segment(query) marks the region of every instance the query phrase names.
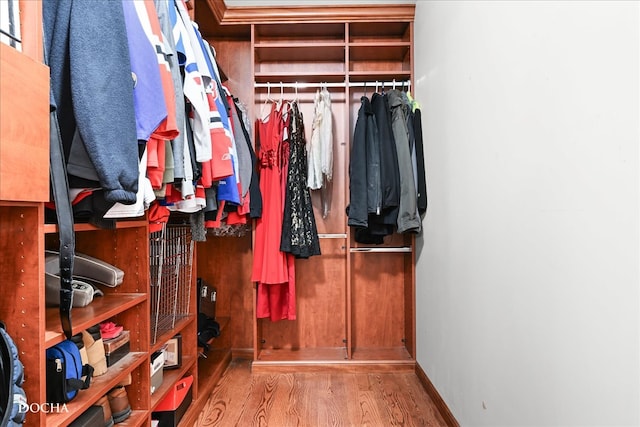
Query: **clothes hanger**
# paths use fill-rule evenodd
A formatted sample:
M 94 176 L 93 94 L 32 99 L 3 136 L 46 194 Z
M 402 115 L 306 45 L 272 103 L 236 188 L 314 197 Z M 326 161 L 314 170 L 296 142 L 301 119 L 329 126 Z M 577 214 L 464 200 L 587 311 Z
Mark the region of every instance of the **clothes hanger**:
M 283 94 L 284 90 L 284 86 L 282 80 L 280 83 L 280 87 L 281 91 L 280 94 L 280 98 L 277 102 L 276 104 L 276 108 L 279 112 L 282 107 L 284 100 L 284 96 Z
M 270 82 L 267 82 L 267 96 L 266 96 L 264 104 L 262 106 L 260 113 L 261 120 L 264 122 L 268 118 L 270 114 L 271 113 L 268 109 L 265 115 L 265 107 L 266 109 L 269 103 L 274 101 L 271 98 L 271 87 Z

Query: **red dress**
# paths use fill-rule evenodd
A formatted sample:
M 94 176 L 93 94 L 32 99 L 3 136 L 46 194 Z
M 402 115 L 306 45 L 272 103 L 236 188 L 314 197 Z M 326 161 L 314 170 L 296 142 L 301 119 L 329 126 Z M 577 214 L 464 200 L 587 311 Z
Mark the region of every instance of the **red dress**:
M 295 274 L 293 257 L 286 253 L 280 251 L 280 243 L 282 228 L 284 207 L 283 190 L 283 181 L 286 177 L 286 165 L 281 162 L 280 152 L 283 146 L 284 123 L 282 119 L 282 112 L 273 104 L 267 121 L 257 120 L 256 129 L 259 140 L 259 145 L 257 154 L 260 179 L 260 188 L 263 199 L 263 207 L 262 216 L 256 221 L 253 266 L 251 280 L 258 283 L 257 304 L 257 318 L 268 318 L 272 320 L 295 319 Z

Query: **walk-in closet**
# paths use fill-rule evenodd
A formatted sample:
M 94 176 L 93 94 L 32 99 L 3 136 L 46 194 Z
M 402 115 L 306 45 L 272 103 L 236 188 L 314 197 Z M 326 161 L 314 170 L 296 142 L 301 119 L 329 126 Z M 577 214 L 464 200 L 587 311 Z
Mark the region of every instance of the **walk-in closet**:
M 183 425 L 193 425 L 232 359 L 250 360 L 251 372 L 384 372 L 413 373 L 415 369 L 415 236 L 422 226 L 417 204 L 416 149 L 392 169 L 410 172 L 414 222 L 400 230 L 395 221 L 373 225 L 388 212 L 386 205 L 367 207 L 366 182 L 350 185 L 350 175 L 377 168 L 377 192 L 384 192 L 385 168 L 378 157 L 350 158 L 355 133 L 366 128 L 365 104 L 378 102 L 384 132 L 392 129 L 389 93 L 404 97 L 403 127 L 413 122 L 415 108 L 409 104 L 413 82 L 413 5 L 304 7 L 228 7 L 221 1 L 172 1 L 123 3 L 125 12 L 106 5 L 101 16 L 123 25 L 128 36 L 104 44 L 128 43 L 131 56 L 112 63 L 113 72 L 128 78 L 116 62 L 130 64 L 135 85 L 133 90 L 140 168 L 121 170 L 113 191 L 111 171 L 128 161 L 117 147 L 112 164 L 102 164 L 107 155 L 91 129 L 101 126 L 94 113 L 67 109 L 83 102 L 82 63 L 77 62 L 83 46 L 82 32 L 94 16 L 88 10 L 78 22 L 80 6 L 24 1 L 11 3 L 20 8 L 22 50 L 2 44 L 2 110 L 11 112 L 11 124 L 2 119 L 2 251 L 11 262 L 2 264 L 3 275 L 22 285 L 12 288 L 0 313 L 21 351 L 27 402 L 52 402 L 44 352 L 99 325 L 105 342 L 124 329 L 128 339 L 126 355 L 93 378 L 90 386 L 65 403 L 65 411 L 38 411 L 26 414 L 27 425 L 72 425 L 123 385 L 129 400 L 125 425 L 150 425 L 188 383 L 188 403 L 176 408 Z M 47 100 L 51 85 L 55 123 L 63 149 L 73 214 L 74 282 L 85 257 L 119 271 L 120 283 L 93 287 L 98 292 L 88 305 L 78 307 L 78 289 L 70 323 L 43 294 L 56 255 L 67 248 L 67 232 L 60 222 L 63 200 L 49 198 L 49 119 Z M 98 91 L 93 95 L 117 121 L 121 139 L 126 139 L 133 117 L 124 117 L 128 107 L 108 104 L 109 95 Z M 76 148 L 84 145 L 102 188 L 77 190 L 88 179 Z M 145 34 L 169 63 L 145 72 L 144 54 L 154 61 Z M 179 345 L 179 361 L 157 372 L 158 356 Z M 143 94 L 159 70 L 165 102 Z M 168 98 L 172 59 L 182 68 Z M 14 183 L 28 178 L 35 184 L 22 193 Z M 140 176 L 139 188 L 125 183 L 125 175 Z M 207 88 L 205 102 L 193 90 L 197 83 Z M 215 311 L 204 315 L 206 294 Z M 207 149 L 214 151 L 214 160 L 201 162 Z M 70 134 L 67 116 L 75 118 L 75 134 Z M 215 151 L 228 149 L 230 153 L 215 161 Z M 27 160 L 18 153 L 26 148 L 35 155 Z M 165 103 L 172 107 L 157 112 L 153 104 Z M 142 191 L 143 184 L 152 188 L 154 199 Z M 380 147 L 375 150 L 397 149 L 383 141 Z M 108 34 L 106 28 L 94 27 L 96 34 Z M 104 213 L 96 206 L 101 202 L 109 204 Z M 226 135 L 229 148 L 219 145 Z
M 196 426 L 455 425 L 640 426 L 639 270 L 638 101 L 640 3 L 631 1 L 536 2 L 407 0 L 298 1 L 207 0 L 0 0 L 0 426 Z

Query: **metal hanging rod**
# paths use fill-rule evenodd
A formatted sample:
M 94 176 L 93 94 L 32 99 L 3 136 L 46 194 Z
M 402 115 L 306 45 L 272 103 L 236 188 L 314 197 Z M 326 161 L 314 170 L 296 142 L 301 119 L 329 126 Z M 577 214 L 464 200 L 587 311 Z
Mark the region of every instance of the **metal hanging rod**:
M 343 233 L 320 233 L 319 232 L 318 237 L 322 239 L 343 239 L 347 237 L 347 234 Z
M 350 248 L 350 252 L 355 253 L 353 252 L 382 253 L 405 253 L 413 251 L 411 247 L 377 247 L 373 248 L 365 247 L 360 247 L 356 248 Z
M 333 88 L 352 87 L 404 87 L 411 87 L 411 82 L 408 80 L 394 80 L 392 81 L 380 81 L 358 82 L 334 82 L 320 83 L 312 82 L 314 83 L 298 82 L 279 82 L 273 83 L 269 82 L 263 83 L 255 83 L 254 88 L 266 88 L 270 89 L 287 88 L 301 89 L 308 88 L 335 87 Z

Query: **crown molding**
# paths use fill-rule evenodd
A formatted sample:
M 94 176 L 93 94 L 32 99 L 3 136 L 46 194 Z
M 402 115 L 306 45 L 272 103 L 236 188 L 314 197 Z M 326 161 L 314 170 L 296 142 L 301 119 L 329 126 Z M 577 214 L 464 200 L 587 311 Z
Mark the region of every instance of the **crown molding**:
M 219 25 L 236 25 L 262 23 L 313 22 L 329 22 L 334 21 L 338 22 L 377 21 L 413 21 L 415 13 L 415 4 L 371 5 L 307 6 L 260 6 L 254 7 L 242 6 L 228 7 L 223 0 L 205 0 Z

